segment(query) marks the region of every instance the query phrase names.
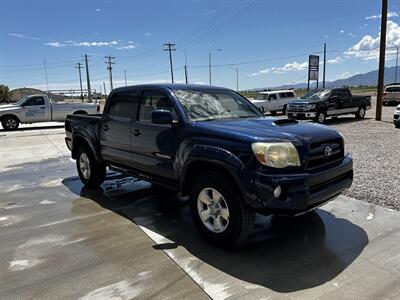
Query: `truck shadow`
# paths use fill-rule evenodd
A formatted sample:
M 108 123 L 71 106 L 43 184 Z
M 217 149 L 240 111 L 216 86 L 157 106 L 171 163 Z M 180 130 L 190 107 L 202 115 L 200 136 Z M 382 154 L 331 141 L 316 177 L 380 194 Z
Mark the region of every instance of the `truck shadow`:
M 152 246 L 155 250 L 168 252 L 181 251 L 174 255 L 177 264 L 180 264 L 179 258 L 182 254 L 182 247 L 188 251 L 186 255 L 210 266 L 226 274 L 242 281 L 262 286 L 277 292 L 286 293 L 319 286 L 335 278 L 354 262 L 369 242 L 366 232 L 360 227 L 345 219 L 336 216 L 322 209 L 305 216 L 294 218 L 286 218 L 257 215 L 254 233 L 250 237 L 240 248 L 228 250 L 214 247 L 203 240 L 199 235 L 192 222 L 188 202 L 184 199 L 157 195 L 148 183 L 133 179 L 128 179 L 111 175 L 101 189 L 96 190 L 84 188 L 78 180 L 65 179 L 63 183 L 73 192 L 85 198 L 90 199 L 106 209 L 114 212 L 155 234 L 163 237 L 163 242 Z
M 64 128 L 64 127 L 63 123 L 62 125 L 57 125 L 45 126 L 27 127 L 21 127 L 15 130 L 10 131 L 4 130 L 1 126 L 0 128 L 0 132 L 12 132 L 25 131 L 42 130 L 51 129 L 55 129 Z

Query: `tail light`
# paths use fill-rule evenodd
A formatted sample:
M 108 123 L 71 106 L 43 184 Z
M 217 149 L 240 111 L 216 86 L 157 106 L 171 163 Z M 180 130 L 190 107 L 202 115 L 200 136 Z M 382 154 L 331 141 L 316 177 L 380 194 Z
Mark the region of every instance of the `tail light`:
M 100 110 L 100 104 L 97 104 L 96 112 L 97 111 L 99 114 Z

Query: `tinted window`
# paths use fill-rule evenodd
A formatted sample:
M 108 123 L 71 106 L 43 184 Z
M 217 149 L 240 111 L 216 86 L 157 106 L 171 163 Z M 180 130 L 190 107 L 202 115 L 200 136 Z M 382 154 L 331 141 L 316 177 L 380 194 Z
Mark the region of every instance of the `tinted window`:
M 287 97 L 286 93 L 279 93 L 280 98 L 286 98 Z
M 43 97 L 34 97 L 29 99 L 23 104 L 26 106 L 34 106 L 45 105 L 45 103 Z
M 161 92 L 155 91 L 145 91 L 142 95 L 139 111 L 139 118 L 138 116 L 139 121 L 143 122 L 152 123 L 152 112 L 155 110 L 167 110 L 172 112 L 174 119 L 177 120 L 176 114 L 171 102 L 170 103 L 169 97 Z
M 130 119 L 133 111 L 134 109 L 134 103 L 136 95 L 136 91 L 133 91 L 129 92 L 115 92 L 110 100 L 110 105 L 108 111 L 108 115 L 111 117 L 115 117 L 119 118 Z
M 294 98 L 295 97 L 293 92 L 287 92 L 286 95 L 288 98 Z
M 268 96 L 268 100 L 277 100 L 277 94 L 271 94 Z

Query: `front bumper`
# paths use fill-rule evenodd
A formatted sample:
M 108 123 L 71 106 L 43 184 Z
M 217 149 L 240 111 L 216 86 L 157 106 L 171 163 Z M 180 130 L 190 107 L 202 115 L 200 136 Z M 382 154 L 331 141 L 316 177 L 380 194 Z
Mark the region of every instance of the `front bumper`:
M 287 114 L 288 118 L 299 119 L 314 119 L 316 116 L 316 112 L 302 112 L 288 111 Z
M 347 155 L 340 164 L 316 173 L 290 174 L 263 174 L 255 171 L 255 178 L 256 191 L 259 201 L 261 201 L 265 211 L 281 214 L 290 215 L 301 214 L 325 203 L 341 193 L 352 185 L 353 175 L 353 161 L 351 155 Z M 274 197 L 274 191 L 279 185 L 282 191 L 279 197 Z

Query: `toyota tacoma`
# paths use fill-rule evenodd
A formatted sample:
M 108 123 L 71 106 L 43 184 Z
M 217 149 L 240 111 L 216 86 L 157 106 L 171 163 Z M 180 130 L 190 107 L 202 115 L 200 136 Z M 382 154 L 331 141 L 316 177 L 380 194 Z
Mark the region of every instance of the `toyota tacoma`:
M 68 115 L 65 124 L 67 145 L 76 161 L 77 171 L 82 182 L 88 187 L 99 187 L 105 179 L 106 168 L 143 179 L 161 187 L 189 197 L 194 222 L 202 235 L 212 242 L 222 245 L 236 245 L 245 239 L 252 229 L 256 213 L 296 216 L 310 211 L 334 198 L 352 185 L 353 167 L 352 157 L 345 153 L 343 137 L 334 129 L 320 124 L 300 124 L 294 120 L 265 117 L 251 102 L 232 90 L 209 86 L 170 84 L 132 86 L 117 88 L 109 95 L 102 115 Z

